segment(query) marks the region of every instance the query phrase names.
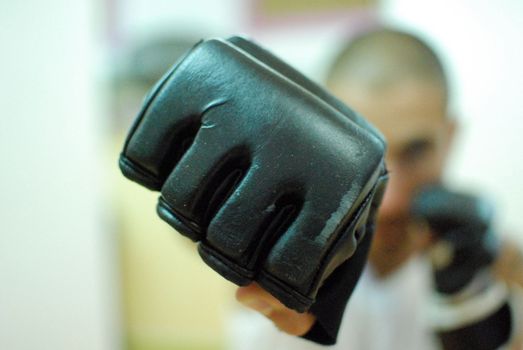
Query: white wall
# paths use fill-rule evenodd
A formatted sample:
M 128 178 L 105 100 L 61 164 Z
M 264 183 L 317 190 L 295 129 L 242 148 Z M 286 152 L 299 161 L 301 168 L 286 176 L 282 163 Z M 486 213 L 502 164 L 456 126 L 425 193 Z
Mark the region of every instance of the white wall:
M 115 263 L 106 226 L 102 224 L 103 204 L 101 187 L 101 154 L 99 144 L 104 132 L 96 91 L 94 68 L 96 44 L 93 2 L 88 0 L 69 1 L 63 0 L 0 1 L 0 168 L 0 348 L 13 350 L 46 349 L 52 350 L 93 349 L 101 350 L 118 348 L 117 306 L 113 271 Z

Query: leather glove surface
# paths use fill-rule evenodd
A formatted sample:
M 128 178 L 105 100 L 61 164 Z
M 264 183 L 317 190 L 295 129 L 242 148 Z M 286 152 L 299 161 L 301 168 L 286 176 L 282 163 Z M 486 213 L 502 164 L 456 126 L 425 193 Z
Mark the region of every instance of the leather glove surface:
M 120 158 L 120 168 L 125 176 L 152 190 L 161 191 L 157 211 L 160 217 L 182 234 L 197 242 L 199 254 L 210 267 L 235 284 L 246 285 L 255 281 L 289 307 L 302 312 L 308 310 L 316 314 L 318 320 L 309 339 L 326 344 L 334 343 L 345 304 L 362 270 L 373 228 L 375 215 L 387 178 L 384 163 L 385 142 L 380 134 L 363 119 L 335 98 L 265 50 L 242 38 L 234 37 L 226 40 L 214 39 L 199 42 L 159 81 L 149 94 L 129 134 Z

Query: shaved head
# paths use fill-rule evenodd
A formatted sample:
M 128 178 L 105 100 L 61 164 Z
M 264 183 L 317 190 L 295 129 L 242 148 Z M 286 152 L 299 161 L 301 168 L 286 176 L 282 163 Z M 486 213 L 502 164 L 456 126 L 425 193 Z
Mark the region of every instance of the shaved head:
M 390 29 L 378 29 L 364 34 L 357 37 L 341 50 L 334 61 L 327 75 L 327 82 L 329 86 L 349 83 L 358 85 L 373 91 L 380 91 L 389 88 L 397 83 L 408 79 L 422 81 L 437 85 L 448 100 L 448 85 L 446 75 L 439 59 L 435 53 L 428 45 L 418 38 L 410 34 L 401 31 Z

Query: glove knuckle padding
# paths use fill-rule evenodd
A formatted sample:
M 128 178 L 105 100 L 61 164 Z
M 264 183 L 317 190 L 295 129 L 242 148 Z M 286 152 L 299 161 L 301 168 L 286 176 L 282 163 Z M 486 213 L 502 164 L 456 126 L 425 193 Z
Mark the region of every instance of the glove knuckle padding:
M 158 208 L 159 215 L 183 234 L 200 243 L 199 252 L 204 261 L 226 278 L 241 285 L 256 281 L 288 306 L 300 311 L 306 310 L 313 303 L 319 288 L 334 270 L 352 256 L 366 231 L 373 228 L 373 219 L 379 198 L 375 194 L 385 181 L 386 173 L 383 161 L 384 142 L 380 135 L 360 117 L 323 90 L 261 48 L 240 38 L 232 38 L 226 41 L 216 39 L 201 42 L 177 64 L 151 94 L 128 138 L 120 162 L 122 170 L 127 177 L 161 193 Z

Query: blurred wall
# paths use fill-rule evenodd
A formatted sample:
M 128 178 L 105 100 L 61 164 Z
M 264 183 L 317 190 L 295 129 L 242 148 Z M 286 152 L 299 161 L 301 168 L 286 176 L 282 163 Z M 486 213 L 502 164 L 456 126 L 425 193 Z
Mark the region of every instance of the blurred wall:
M 105 132 L 95 65 L 100 51 L 97 39 L 94 2 L 87 0 L 70 1 L 60 0 L 0 1 L 0 195 L 0 348 L 16 350 L 57 350 L 86 349 L 108 350 L 119 348 L 117 281 L 114 250 L 107 224 L 108 216 L 101 186 L 102 157 L 100 142 Z

